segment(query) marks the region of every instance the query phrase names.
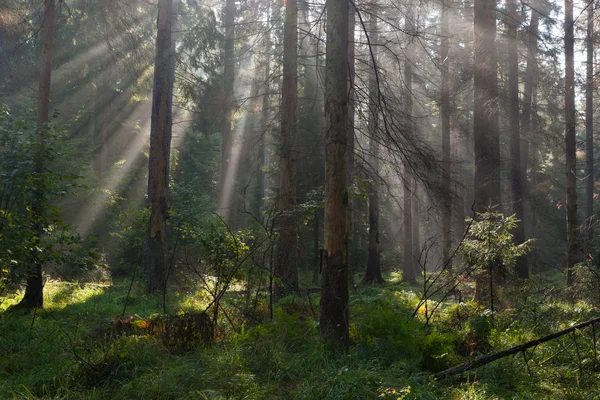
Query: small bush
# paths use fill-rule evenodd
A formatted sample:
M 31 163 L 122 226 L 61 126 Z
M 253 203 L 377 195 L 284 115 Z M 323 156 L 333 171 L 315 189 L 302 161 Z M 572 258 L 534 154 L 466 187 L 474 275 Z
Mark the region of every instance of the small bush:
M 456 343 L 459 341 L 456 335 L 448 333 L 440 333 L 435 329 L 424 337 L 420 345 L 421 357 L 421 365 L 425 368 L 433 372 L 438 372 L 448 368 L 460 362 L 460 358 L 456 353 Z

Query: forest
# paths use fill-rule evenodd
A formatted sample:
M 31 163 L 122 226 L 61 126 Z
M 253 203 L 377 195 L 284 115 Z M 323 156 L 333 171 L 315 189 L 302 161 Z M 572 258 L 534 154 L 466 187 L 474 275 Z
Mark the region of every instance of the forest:
M 600 240 L 596 226 L 600 182 L 596 182 L 595 128 L 599 105 L 596 44 L 600 21 L 597 1 L 545 0 L 0 0 L 0 399 L 470 399 L 600 399 L 600 312 Z

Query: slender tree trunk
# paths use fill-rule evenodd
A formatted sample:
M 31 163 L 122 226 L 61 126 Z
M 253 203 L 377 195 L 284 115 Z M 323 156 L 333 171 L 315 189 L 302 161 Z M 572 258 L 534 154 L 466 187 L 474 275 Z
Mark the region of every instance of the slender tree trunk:
M 263 132 L 263 153 L 262 157 L 263 169 L 265 171 L 269 170 L 270 158 L 269 147 L 271 142 L 270 125 L 270 92 L 271 70 L 270 66 L 271 58 L 270 54 L 272 45 L 271 44 L 270 35 L 266 34 L 264 38 L 265 57 L 264 62 L 264 78 L 262 98 L 261 125 Z M 270 178 L 268 172 L 263 172 L 262 180 L 263 192 L 262 210 L 266 210 L 269 205 L 268 201 L 270 188 Z M 267 26 L 270 26 L 271 20 L 271 2 L 268 0 L 267 15 Z
M 404 235 L 403 250 L 403 279 L 412 284 L 416 284 L 416 275 L 415 270 L 413 267 L 413 257 L 414 259 L 412 240 L 412 189 L 411 184 L 412 179 L 409 173 L 405 167 L 403 178 L 402 176 L 403 188 L 403 231 Z
M 319 281 L 319 275 L 321 262 L 320 257 L 320 211 L 316 211 L 314 215 L 314 220 L 313 243 L 313 263 L 312 284 L 317 285 Z
M 537 195 L 534 190 L 529 190 L 528 194 L 531 211 L 531 232 L 536 234 L 538 227 L 538 220 L 539 216 L 538 207 Z M 539 167 L 538 144 L 533 140 L 530 147 L 533 157 L 531 157 L 531 182 L 533 183 L 532 188 L 539 179 L 538 175 Z M 537 113 L 537 89 L 535 86 L 531 96 L 531 108 L 533 111 L 531 123 L 531 132 L 539 132 Z M 531 268 L 533 273 L 540 273 L 539 262 L 538 244 L 534 242 L 531 252 Z
M 524 207 L 523 172 L 521 166 L 521 145 L 519 119 L 519 96 L 517 30 L 518 24 L 517 7 L 516 0 L 510 0 L 507 2 L 508 14 L 508 25 L 507 29 L 508 43 L 508 113 L 510 137 L 511 161 L 510 173 L 512 194 L 512 210 L 519 222 L 513 233 L 515 244 L 519 245 L 525 241 L 525 224 Z M 521 278 L 528 278 L 529 274 L 528 265 L 526 256 L 522 256 L 517 259 L 515 268 L 517 276 Z
M 46 191 L 43 184 L 43 177 L 46 160 L 46 145 L 48 129 L 45 124 L 49 121 L 51 79 L 53 44 L 55 25 L 54 21 L 55 11 L 55 0 L 45 0 L 42 27 L 42 44 L 40 68 L 40 76 L 38 96 L 37 125 L 36 146 L 34 164 L 34 171 L 36 186 L 33 196 L 31 207 L 31 220 L 34 237 L 32 241 L 32 246 L 27 272 L 26 287 L 24 296 L 17 307 L 30 309 L 43 306 L 43 287 L 42 264 L 39 252 L 36 250 L 43 234 L 46 216 L 45 211 L 47 200 L 45 195 Z
M 100 167 L 99 165 L 100 172 L 105 172 L 108 168 L 108 132 L 109 126 L 110 88 L 111 73 L 110 58 L 108 55 L 103 66 L 102 113 L 102 129 L 101 138 L 100 161 Z
M 594 142 L 593 137 L 594 131 L 593 127 L 594 119 L 593 89 L 594 89 L 594 11 L 594 3 L 588 4 L 587 24 L 586 47 L 587 53 L 586 76 L 586 176 L 586 184 L 585 188 L 586 192 L 585 229 L 585 248 L 586 254 L 592 254 L 593 226 L 593 220 L 594 210 L 593 197 L 595 176 L 594 169 Z
M 461 188 L 467 185 L 465 183 L 473 180 L 465 177 L 464 167 L 465 161 L 463 160 L 467 159 L 466 150 L 473 148 L 468 139 L 468 133 L 464 132 L 459 122 L 460 116 L 460 111 L 456 110 L 456 106 L 452 105 L 454 111 L 451 115 L 450 126 L 451 124 L 451 162 L 457 167 L 456 182 L 453 186 L 453 193 L 457 193 L 453 203 L 452 210 L 454 214 L 453 223 L 453 231 L 456 232 L 457 242 L 461 239 L 466 229 L 465 222 L 465 196 Z M 452 102 L 456 102 L 455 98 Z
M 414 184 L 412 204 L 412 235 L 413 251 L 412 249 L 413 257 L 413 270 L 415 271 L 415 275 L 418 276 L 422 274 L 421 246 L 420 239 L 420 234 L 421 230 L 420 223 L 420 212 L 421 210 L 419 202 L 419 186 L 417 181 L 415 178 Z
M 282 90 L 281 117 L 281 142 L 279 168 L 280 178 L 279 209 L 280 213 L 279 220 L 280 233 L 275 270 L 276 274 L 283 280 L 283 285 L 279 286 L 278 294 L 282 296 L 298 286 L 297 259 L 297 241 L 298 231 L 295 219 L 292 214 L 296 206 L 296 184 L 295 147 L 296 125 L 297 91 L 297 55 L 298 51 L 297 14 L 297 0 L 287 0 L 284 27 L 283 83 Z
M 363 279 L 363 283 L 368 284 L 378 284 L 384 281 L 381 273 L 379 227 L 379 145 L 378 141 L 379 119 L 379 106 L 378 104 L 379 92 L 377 81 L 378 68 L 377 63 L 378 28 L 375 14 L 371 14 L 369 26 L 369 40 L 371 47 L 372 58 L 369 82 L 369 120 L 368 125 L 370 140 L 369 148 L 371 157 L 372 178 L 371 179 L 368 197 L 369 201 L 369 235 L 367 268 Z
M 567 286 L 573 285 L 573 268 L 579 258 L 577 222 L 577 199 L 576 176 L 576 120 L 575 97 L 574 70 L 574 35 L 573 4 L 573 0 L 565 0 L 565 73 L 565 128 L 566 162 L 566 188 L 567 232 L 568 247 L 567 254 Z
M 221 158 L 219 188 L 219 214 L 228 222 L 231 214 L 233 190 L 235 185 L 235 171 L 232 170 L 231 160 L 233 143 L 232 130 L 234 107 L 234 91 L 235 69 L 234 50 L 235 28 L 235 19 L 236 9 L 235 0 L 226 0 L 224 15 L 225 38 L 224 43 L 224 70 L 223 93 L 223 111 L 221 125 L 222 133 Z
M 348 89 L 349 96 L 348 107 L 347 147 L 347 182 L 348 188 L 351 188 L 354 182 L 354 156 L 355 146 L 354 142 L 355 110 L 355 91 L 354 87 L 355 81 L 355 29 L 356 11 L 352 2 L 349 7 L 348 48 L 348 68 L 349 72 Z M 347 213 L 347 242 L 349 278 L 350 284 L 354 284 L 354 274 L 356 267 L 356 261 L 353 256 L 354 242 L 354 221 L 353 223 L 355 202 L 351 195 L 349 195 Z
M 497 59 L 495 42 L 496 32 L 496 0 L 475 0 L 474 7 L 475 40 L 474 101 L 474 189 L 475 211 L 484 212 L 489 205 L 496 206 L 500 204 L 500 172 L 498 123 L 498 95 L 497 72 Z
M 474 0 L 474 78 L 473 133 L 474 151 L 473 155 L 474 163 L 474 211 L 479 212 L 484 212 L 490 207 L 497 207 L 501 204 L 500 197 L 501 188 L 500 173 L 498 121 L 498 111 L 499 103 L 497 73 L 497 51 L 495 43 L 496 35 L 496 0 Z M 494 271 L 491 263 L 476 282 L 476 299 L 481 302 L 488 300 L 493 304 L 493 292 L 492 288 Z
M 522 101 L 521 130 L 522 155 L 521 160 L 523 191 L 525 201 L 524 203 L 530 212 L 526 212 L 529 216 L 528 220 L 524 221 L 526 230 L 526 237 L 530 237 L 538 233 L 534 228 L 534 219 L 536 216 L 533 195 L 532 185 L 528 182 L 527 172 L 529 164 L 531 149 L 531 136 L 535 130 L 533 129 L 531 124 L 533 95 L 536 84 L 536 67 L 539 18 L 540 14 L 532 8 L 530 24 L 528 31 L 527 48 L 527 64 L 525 72 L 523 97 Z M 530 256 L 533 272 L 537 263 L 534 262 L 537 244 L 534 243 Z M 536 177 L 534 163 L 531 163 L 531 182 L 535 185 Z
M 449 88 L 450 84 L 449 63 L 450 65 L 449 52 L 449 11 L 448 6 L 444 0 L 442 7 L 441 36 L 440 61 L 441 65 L 440 115 L 442 144 L 442 155 L 443 171 L 441 179 L 444 190 L 444 201 L 442 215 L 442 236 L 443 241 L 442 260 L 444 267 L 450 267 L 446 263 L 450 256 L 450 251 L 452 244 L 451 233 L 452 235 L 452 211 L 451 180 L 452 172 L 450 138 L 450 92 Z
M 320 310 L 320 331 L 323 339 L 346 348 L 349 342 L 348 283 L 348 271 L 346 241 L 346 217 L 348 201 L 347 180 L 347 163 L 348 71 L 347 63 L 348 57 L 348 22 L 349 0 L 327 0 L 327 32 L 325 78 L 325 128 L 326 150 L 325 205 L 324 239 L 325 243 Z
M 402 177 L 404 190 L 403 214 L 404 220 L 404 246 L 403 269 L 403 278 L 410 283 L 416 283 L 416 276 L 414 263 L 412 228 L 413 224 L 412 219 L 412 203 L 413 191 L 411 187 L 413 178 L 411 173 L 406 166 Z M 408 4 L 407 12 L 405 18 L 405 31 L 408 35 L 408 40 L 411 42 L 407 44 L 405 53 L 404 68 L 404 91 L 405 115 L 409 129 L 414 130 L 415 125 L 412 119 L 413 104 L 412 93 L 412 66 L 414 51 L 414 39 L 410 35 L 414 30 L 412 18 L 413 18 L 412 5 Z
M 152 292 L 164 289 L 168 264 L 169 243 L 168 238 L 168 220 L 169 214 L 168 193 L 170 152 L 172 133 L 172 103 L 174 76 L 174 43 L 172 34 L 175 18 L 174 4 L 179 0 L 159 0 L 158 27 L 154 73 L 154 81 L 150 146 L 148 188 L 148 198 L 151 209 L 150 221 L 145 246 L 144 262 L 147 275 L 147 291 Z

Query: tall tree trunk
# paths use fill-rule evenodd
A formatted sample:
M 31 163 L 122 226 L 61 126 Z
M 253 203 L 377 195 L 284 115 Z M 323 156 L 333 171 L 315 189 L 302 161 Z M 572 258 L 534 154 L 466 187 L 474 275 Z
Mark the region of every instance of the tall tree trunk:
M 593 197 L 595 176 L 594 169 L 594 142 L 593 138 L 594 108 L 593 100 L 594 78 L 594 68 L 593 64 L 594 60 L 594 11 L 595 3 L 588 4 L 586 45 L 587 54 L 586 75 L 586 173 L 586 186 L 585 235 L 585 248 L 586 254 L 592 254 L 593 226 L 593 218 L 594 212 Z
M 482 212 L 486 210 L 489 205 L 496 206 L 500 204 L 500 172 L 498 123 L 498 95 L 497 72 L 497 59 L 495 42 L 496 32 L 496 0 L 475 0 L 474 7 L 475 40 L 474 99 L 474 189 L 475 211 Z
M 413 269 L 418 277 L 422 272 L 421 248 L 420 235 L 421 230 L 420 223 L 420 212 L 421 210 L 419 200 L 419 186 L 416 179 L 414 182 L 413 196 L 412 203 L 412 238 L 413 248 L 412 252 L 413 256 Z
M 521 166 L 521 145 L 519 119 L 519 92 L 518 69 L 518 52 L 517 33 L 518 21 L 516 0 L 510 0 L 507 2 L 508 14 L 508 25 L 507 29 L 508 43 L 508 113 L 510 137 L 511 161 L 510 175 L 512 194 L 512 210 L 519 222 L 513 233 L 515 244 L 519 245 L 525 241 L 525 224 L 524 207 L 523 172 Z M 528 265 L 526 256 L 517 257 L 515 268 L 517 276 L 521 278 L 528 278 L 529 274 Z
M 223 93 L 223 111 L 221 124 L 222 134 L 220 175 L 219 186 L 219 214 L 228 222 L 231 214 L 233 190 L 235 185 L 235 173 L 232 169 L 231 161 L 233 144 L 232 131 L 234 104 L 234 91 L 235 69 L 234 51 L 235 27 L 235 19 L 236 9 L 235 0 L 226 0 L 224 16 L 225 39 L 224 42 L 224 70 Z
M 529 202 L 531 213 L 530 224 L 532 233 L 537 233 L 539 215 L 538 208 L 537 194 L 533 190 L 529 190 L 528 193 Z M 539 170 L 539 154 L 537 142 L 532 141 L 530 147 L 532 155 L 531 160 L 531 175 L 532 189 L 539 180 L 538 172 Z M 530 98 L 532 114 L 530 115 L 531 121 L 531 132 L 538 132 L 539 130 L 537 114 L 537 87 L 534 87 Z M 531 269 L 533 273 L 540 273 L 539 262 L 539 258 L 538 243 L 534 242 L 531 252 Z
M 326 150 L 325 203 L 324 239 L 324 259 L 320 308 L 320 331 L 323 339 L 346 348 L 349 342 L 348 283 L 348 271 L 346 241 L 346 217 L 348 201 L 347 180 L 347 138 L 348 92 L 347 84 L 348 74 L 348 22 L 349 0 L 327 0 L 327 32 L 325 78 L 325 128 Z
M 405 168 L 402 178 L 403 186 L 403 232 L 404 236 L 403 247 L 403 265 L 402 269 L 403 273 L 403 279 L 412 284 L 416 283 L 416 272 L 413 266 L 413 260 L 412 229 L 412 191 L 411 184 L 412 179 L 409 171 Z
M 577 201 L 576 174 L 576 120 L 575 97 L 574 72 L 574 35 L 573 4 L 573 0 L 565 0 L 565 22 L 564 26 L 565 32 L 565 115 L 566 183 L 567 237 L 568 244 L 567 257 L 567 286 L 573 285 L 573 268 L 578 260 Z
M 147 291 L 152 292 L 164 289 L 168 264 L 168 254 L 169 248 L 167 223 L 169 215 L 168 193 L 170 152 L 172 133 L 172 103 L 174 76 L 174 51 L 173 30 L 175 18 L 175 6 L 179 0 L 159 0 L 155 63 L 150 145 L 148 187 L 148 198 L 151 209 L 150 221 L 145 245 L 144 262 L 147 275 Z
M 347 147 L 347 182 L 348 188 L 351 188 L 354 182 L 354 157 L 355 145 L 354 141 L 355 111 L 355 90 L 354 86 L 355 82 L 355 30 L 356 12 L 354 4 L 351 3 L 349 7 L 348 48 L 348 68 L 349 72 L 348 89 L 349 98 L 348 107 Z M 348 200 L 346 231 L 347 229 L 347 242 L 349 278 L 350 284 L 354 284 L 354 274 L 356 267 L 356 261 L 353 254 L 354 244 L 354 221 L 353 223 L 355 202 L 351 194 Z
M 402 178 L 404 191 L 403 213 L 404 221 L 403 227 L 404 235 L 403 275 L 403 277 L 407 282 L 416 283 L 416 272 L 414 268 L 413 240 L 412 233 L 412 202 L 413 192 L 411 187 L 413 178 L 411 171 L 405 166 L 404 173 Z M 410 35 L 414 30 L 412 18 L 413 18 L 412 5 L 409 3 L 405 19 L 405 31 L 407 34 L 409 42 L 406 47 L 404 65 L 404 91 L 405 115 L 409 129 L 414 130 L 415 125 L 412 119 L 413 104 L 412 93 L 412 66 L 414 50 L 414 38 Z
M 314 220 L 313 241 L 313 260 L 312 283 L 313 285 L 317 285 L 319 280 L 320 264 L 321 261 L 320 256 L 320 211 L 316 211 L 313 216 Z
M 106 59 L 103 66 L 102 101 L 102 126 L 101 139 L 100 160 L 99 171 L 104 173 L 108 168 L 108 137 L 110 105 L 110 86 L 111 74 L 110 57 L 107 55 Z
M 297 256 L 297 240 L 298 231 L 296 221 L 292 214 L 296 206 L 296 184 L 295 147 L 296 125 L 297 91 L 297 55 L 298 51 L 297 16 L 297 0 L 287 0 L 284 27 L 283 81 L 282 92 L 281 115 L 281 142 L 279 166 L 280 181 L 279 208 L 280 213 L 279 220 L 280 234 L 275 268 L 275 272 L 283 282 L 278 291 L 281 297 L 292 289 L 298 287 Z
M 450 266 L 447 262 L 450 257 L 450 251 L 452 244 L 451 234 L 452 234 L 452 194 L 451 181 L 452 172 L 450 138 L 450 81 L 449 67 L 450 63 L 449 54 L 449 11 L 448 6 L 444 0 L 442 7 L 441 36 L 440 61 L 441 65 L 440 115 L 442 144 L 442 155 L 443 171 L 441 179 L 444 190 L 444 201 L 442 213 L 442 237 L 443 241 L 442 260 L 444 267 Z
M 539 13 L 532 9 L 527 42 L 527 63 L 524 80 L 524 87 L 522 103 L 521 126 L 522 160 L 521 165 L 522 175 L 523 191 L 525 199 L 525 205 L 530 210 L 524 214 L 531 216 L 525 221 L 526 237 L 530 237 L 538 232 L 533 228 L 535 215 L 532 186 L 527 179 L 527 172 L 529 164 L 531 143 L 531 136 L 534 131 L 531 124 L 533 95 L 536 84 L 536 64 L 538 40 Z M 535 269 L 534 256 L 537 245 L 535 242 L 530 256 L 532 263 L 532 270 Z M 535 185 L 536 176 L 532 163 L 532 170 L 530 180 Z
M 36 147 L 34 163 L 35 187 L 31 207 L 31 220 L 34 237 L 32 241 L 32 248 L 37 249 L 44 231 L 45 219 L 46 219 L 45 210 L 47 202 L 43 176 L 46 162 L 46 145 L 48 129 L 45 125 L 49 119 L 52 60 L 54 32 L 55 0 L 45 0 L 42 28 L 42 44 L 40 68 L 40 76 L 38 98 Z M 31 250 L 27 274 L 25 295 L 18 305 L 19 308 L 35 308 L 43 306 L 43 287 L 42 262 L 38 250 Z
M 369 205 L 369 234 L 367 267 L 363 281 L 366 284 L 374 284 L 383 283 L 383 278 L 381 272 L 379 231 L 379 147 L 378 139 L 379 121 L 379 106 L 378 102 L 379 94 L 377 79 L 378 70 L 377 61 L 378 32 L 376 16 L 372 13 L 370 17 L 369 30 L 369 39 L 371 54 L 371 65 L 372 69 L 369 81 L 369 116 L 368 127 L 370 139 L 369 149 L 371 154 L 371 160 L 372 176 L 368 195 Z
M 466 152 L 473 147 L 469 142 L 469 135 L 460 124 L 460 115 L 461 111 L 457 110 L 453 103 L 452 107 L 454 111 L 451 115 L 450 125 L 451 127 L 451 162 L 457 167 L 456 176 L 456 182 L 452 185 L 453 193 L 457 194 L 453 201 L 452 211 L 454 215 L 453 221 L 453 232 L 456 232 L 456 236 L 457 242 L 461 240 L 466 228 L 465 221 L 466 216 L 465 211 L 466 195 L 461 189 L 467 185 L 467 182 L 472 182 L 472 179 L 465 177 L 465 159 L 469 159 Z M 455 97 L 452 102 L 455 103 L 457 101 Z
M 269 146 L 271 142 L 270 125 L 270 95 L 271 69 L 270 67 L 271 57 L 270 53 L 272 45 L 271 44 L 270 35 L 264 34 L 264 41 L 265 54 L 264 59 L 264 77 L 261 112 L 261 125 L 263 132 L 263 153 L 262 157 L 263 169 L 265 171 L 269 170 L 270 158 Z M 269 204 L 268 200 L 270 188 L 270 177 L 267 172 L 263 172 L 262 178 L 263 196 L 262 209 L 265 210 L 268 208 Z M 267 15 L 267 26 L 270 30 L 271 16 L 271 1 L 268 0 Z

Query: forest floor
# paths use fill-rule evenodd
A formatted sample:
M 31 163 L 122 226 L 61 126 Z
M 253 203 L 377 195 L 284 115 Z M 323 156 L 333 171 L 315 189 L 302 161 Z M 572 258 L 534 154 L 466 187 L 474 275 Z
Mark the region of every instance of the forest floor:
M 5 311 L 17 299 L 13 296 L 0 297 L 0 399 L 386 399 L 600 399 L 600 360 L 597 355 L 596 328 L 585 329 L 548 342 L 526 352 L 504 358 L 465 374 L 440 381 L 432 380 L 432 374 L 472 357 L 511 347 L 595 317 L 595 308 L 587 302 L 562 301 L 555 281 L 536 278 L 524 285 L 503 289 L 499 297 L 514 300 L 501 303 L 502 310 L 492 316 L 475 302 L 447 303 L 426 323 L 424 306 L 417 308 L 420 288 L 401 283 L 395 276 L 387 276 L 387 283 L 380 287 L 360 287 L 352 291 L 350 300 L 351 346 L 347 352 L 339 352 L 320 343 L 315 315 L 318 311 L 318 295 L 285 298 L 276 305 L 270 322 L 267 302 L 263 298 L 254 304 L 252 319 L 240 309 L 240 298 L 230 297 L 222 304 L 227 316 L 221 320 L 213 345 L 185 349 L 167 345 L 156 336 L 147 333 L 147 319 L 162 308 L 162 298 L 148 296 L 135 284 L 128 299 L 129 283 L 124 281 L 104 285 L 51 281 L 45 287 L 45 308 L 36 312 Z M 204 308 L 202 293 L 172 293 L 167 300 L 172 313 L 198 311 Z M 125 331 L 114 332 L 127 297 L 126 316 L 137 315 Z M 430 311 L 436 302 L 430 300 L 426 309 Z M 263 318 L 265 323 L 251 322 Z

